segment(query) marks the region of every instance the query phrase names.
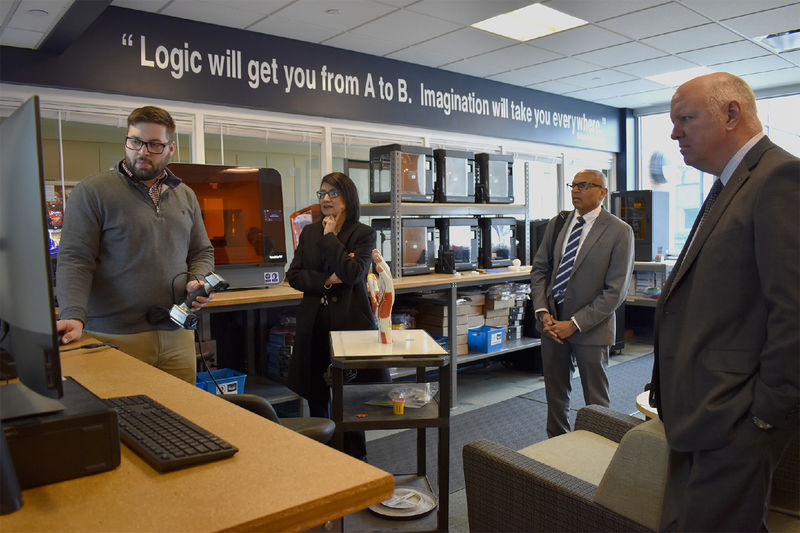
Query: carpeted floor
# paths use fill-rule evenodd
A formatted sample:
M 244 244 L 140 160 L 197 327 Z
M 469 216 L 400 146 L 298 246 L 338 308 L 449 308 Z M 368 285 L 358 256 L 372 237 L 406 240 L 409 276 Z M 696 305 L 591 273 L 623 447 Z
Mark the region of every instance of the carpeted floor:
M 450 421 L 450 493 L 464 488 L 462 456 L 461 452 L 465 444 L 484 437 L 512 449 L 520 449 L 546 438 L 546 406 L 544 388 L 485 407 L 454 416 Z M 636 412 L 635 398 L 650 380 L 652 370 L 653 358 L 652 353 L 608 368 L 610 388 L 611 408 L 627 413 Z M 408 430 L 368 442 L 367 449 L 369 463 L 392 473 L 413 473 L 416 468 L 416 430 Z M 427 471 L 430 482 L 434 487 L 438 486 L 436 460 L 437 432 L 433 429 L 427 429 Z M 584 405 L 579 379 L 572 379 L 570 423 L 574 423 L 575 412 Z

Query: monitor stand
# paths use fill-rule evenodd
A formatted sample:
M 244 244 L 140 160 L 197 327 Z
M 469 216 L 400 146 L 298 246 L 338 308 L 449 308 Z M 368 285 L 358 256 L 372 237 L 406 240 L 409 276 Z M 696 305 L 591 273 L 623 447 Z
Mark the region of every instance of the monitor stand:
M 33 391 L 20 382 L 14 382 L 0 385 L 0 420 L 4 421 L 27 416 L 43 414 L 55 412 L 64 410 L 64 406 L 60 401 L 44 396 Z

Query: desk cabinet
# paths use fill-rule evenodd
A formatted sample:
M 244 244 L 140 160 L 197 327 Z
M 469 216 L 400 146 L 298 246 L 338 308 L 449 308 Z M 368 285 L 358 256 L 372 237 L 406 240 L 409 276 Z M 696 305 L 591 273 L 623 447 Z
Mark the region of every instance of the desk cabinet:
M 332 361 L 333 387 L 332 417 L 337 426 L 333 443 L 339 450 L 343 449 L 343 432 L 382 429 L 394 429 L 417 428 L 417 473 L 395 473 L 395 484 L 409 485 L 430 490 L 426 477 L 426 427 L 438 428 L 438 510 L 414 522 L 414 530 L 446 531 L 448 527 L 449 507 L 449 445 L 450 389 L 451 384 L 450 359 L 444 350 L 439 347 L 427 333 L 421 330 L 398 330 L 392 335 L 396 347 L 404 335 L 415 335 L 426 339 L 433 355 L 419 355 L 407 356 L 341 357 L 341 346 L 352 346 L 350 339 L 365 334 L 374 336 L 376 344 L 380 345 L 376 331 L 331 332 L 334 355 Z M 365 405 L 366 401 L 386 396 L 398 384 L 344 384 L 344 370 L 375 368 L 398 368 L 416 369 L 416 382 L 424 384 L 426 368 L 439 368 L 439 395 L 428 404 L 418 409 L 406 408 L 403 415 L 394 415 L 391 407 Z M 354 515 L 344 517 L 344 531 L 387 530 L 398 523 L 382 519 L 368 511 L 363 511 Z

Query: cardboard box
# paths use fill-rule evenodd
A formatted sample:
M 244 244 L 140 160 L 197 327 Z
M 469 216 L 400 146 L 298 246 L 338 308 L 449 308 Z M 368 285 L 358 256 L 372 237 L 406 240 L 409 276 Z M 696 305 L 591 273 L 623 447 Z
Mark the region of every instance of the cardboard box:
M 449 317 L 443 317 L 432 315 L 423 314 L 418 316 L 416 322 L 418 327 L 425 329 L 425 326 L 430 326 L 447 327 L 448 325 Z M 468 324 L 472 318 L 472 315 L 456 315 L 456 324 L 459 326 Z
M 498 309 L 488 310 L 488 309 L 484 311 L 484 316 L 487 318 L 508 317 L 508 309 Z
M 448 306 L 436 304 L 423 304 L 420 310 L 422 315 L 428 315 L 444 317 L 448 317 Z M 471 306 L 463 304 L 456 306 L 456 315 L 463 315 L 468 314 Z
M 514 300 L 495 300 L 487 299 L 485 303 L 485 308 L 490 310 L 497 309 L 507 309 L 513 306 L 515 302 Z
M 448 336 L 448 329 L 446 326 L 428 325 L 424 325 L 420 328 L 426 330 L 429 334 L 434 335 Z M 465 324 L 466 325 L 457 325 L 457 335 L 462 335 L 466 336 L 469 326 Z
M 508 324 L 508 316 L 501 316 L 503 317 L 487 318 L 485 320 L 485 325 L 493 327 L 506 327 Z
M 485 304 L 486 296 L 484 292 L 479 290 L 459 290 L 457 294 L 459 298 L 468 298 L 470 301 L 470 305 L 481 305 L 481 306 Z

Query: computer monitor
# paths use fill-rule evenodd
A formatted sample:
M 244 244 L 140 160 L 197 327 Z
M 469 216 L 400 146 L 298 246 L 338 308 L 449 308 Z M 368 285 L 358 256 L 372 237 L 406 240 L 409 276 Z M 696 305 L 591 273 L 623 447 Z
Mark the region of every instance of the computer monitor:
M 232 288 L 262 287 L 281 282 L 285 274 L 286 246 L 281 176 L 276 169 L 178 163 L 173 163 L 168 167 L 194 191 L 198 199 L 208 235 L 214 247 L 215 271 L 222 275 Z
M 33 96 L 0 124 L 0 240 L 0 347 L 6 354 L 3 359 L 12 361 L 19 381 L 0 386 L 0 419 L 6 420 L 58 411 L 64 408 L 58 400 L 63 394 L 58 337 L 56 329 L 49 249 L 49 240 L 45 199 L 38 96 Z

